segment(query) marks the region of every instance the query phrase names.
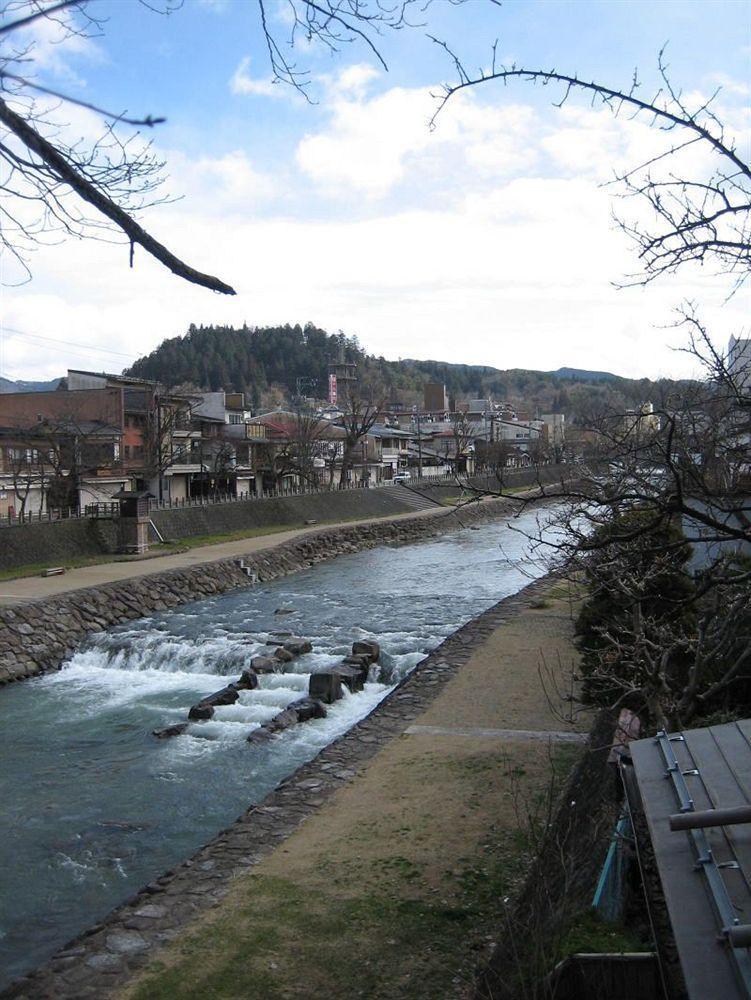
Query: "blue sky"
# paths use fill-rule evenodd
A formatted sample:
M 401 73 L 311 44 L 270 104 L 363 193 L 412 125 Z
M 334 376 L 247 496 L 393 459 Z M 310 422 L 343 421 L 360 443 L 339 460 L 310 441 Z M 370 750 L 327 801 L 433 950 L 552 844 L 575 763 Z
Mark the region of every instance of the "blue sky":
M 184 198 L 143 217 L 148 228 L 193 266 L 219 275 L 239 289 L 233 300 L 187 286 L 139 253 L 130 272 L 124 247 L 78 241 L 42 249 L 33 257 L 33 282 L 1 293 L 4 333 L 0 350 L 0 374 L 25 378 L 51 376 L 71 367 L 117 368 L 193 323 L 313 322 L 359 336 L 367 348 L 379 354 L 544 369 L 566 365 L 611 370 L 632 376 L 687 373 L 687 361 L 672 350 L 681 338 L 666 326 L 681 300 L 696 297 L 719 343 L 747 328 L 748 299 L 741 293 L 728 302 L 726 279 L 687 273 L 653 288 L 616 291 L 611 284 L 635 265 L 629 246 L 610 220 L 614 201 L 603 185 L 616 167 L 632 165 L 655 148 L 656 137 L 647 128 L 613 118 L 580 100 L 556 110 L 551 89 L 486 84 L 449 105 L 432 134 L 426 127 L 440 83 L 454 74 L 445 53 L 425 37 L 426 30 L 450 42 L 469 68 L 487 63 L 495 38 L 501 60 L 577 73 L 624 86 L 638 65 L 646 94 L 653 90 L 658 50 L 667 42 L 672 79 L 690 94 L 706 95 L 723 83 L 720 109 L 748 147 L 749 6 L 739 2 L 506 2 L 500 8 L 480 0 L 457 6 L 437 0 L 425 14 L 426 28 L 385 34 L 379 46 L 390 70 L 387 74 L 362 44 L 332 56 L 317 46 L 302 46 L 295 59 L 311 71 L 311 105 L 280 84 L 273 86 L 253 0 L 189 0 L 169 18 L 152 13 L 134 0 L 98 0 L 95 7 L 106 19 L 103 37 L 59 45 L 39 30 L 39 80 L 113 109 L 167 116 L 152 138 L 170 173 L 165 190 Z M 95 116 L 68 112 L 71 128 L 92 136 L 100 125 Z M 266 3 L 281 40 L 285 37 L 282 0 Z

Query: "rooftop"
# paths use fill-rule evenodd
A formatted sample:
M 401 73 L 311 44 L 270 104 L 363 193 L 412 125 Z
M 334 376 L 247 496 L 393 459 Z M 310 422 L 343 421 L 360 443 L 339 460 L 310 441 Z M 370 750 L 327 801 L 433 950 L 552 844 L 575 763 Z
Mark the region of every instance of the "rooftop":
M 629 806 L 645 815 L 685 982 L 690 1000 L 748 998 L 751 994 L 751 958 L 748 947 L 731 943 L 727 932 L 730 927 L 735 935 L 748 925 L 751 943 L 751 808 L 746 822 L 722 822 L 723 816 L 715 812 L 703 820 L 700 811 L 751 807 L 751 719 L 640 740 L 630 744 L 633 769 L 623 769 Z M 675 829 L 677 813 L 686 829 Z

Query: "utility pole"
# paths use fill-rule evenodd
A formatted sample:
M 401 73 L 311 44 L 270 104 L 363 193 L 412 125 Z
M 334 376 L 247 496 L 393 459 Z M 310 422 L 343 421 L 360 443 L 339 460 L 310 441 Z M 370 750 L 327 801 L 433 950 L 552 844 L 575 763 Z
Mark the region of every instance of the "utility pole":
M 161 409 L 161 399 L 158 388 L 155 395 L 156 409 L 156 423 L 157 427 L 156 440 L 156 456 L 158 483 L 158 498 L 160 502 L 163 500 L 163 453 Z
M 417 408 L 417 423 L 418 445 L 418 477 L 422 479 L 423 472 L 422 453 L 421 430 L 421 418 L 420 407 L 418 403 Z

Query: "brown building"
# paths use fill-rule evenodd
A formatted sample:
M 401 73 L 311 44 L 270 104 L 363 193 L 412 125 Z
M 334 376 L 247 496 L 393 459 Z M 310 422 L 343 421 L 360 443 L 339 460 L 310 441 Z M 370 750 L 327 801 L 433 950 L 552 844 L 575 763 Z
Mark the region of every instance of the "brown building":
M 449 411 L 449 400 L 445 385 L 438 383 L 432 383 L 428 382 L 423 385 L 423 408 L 426 413 L 440 414 Z

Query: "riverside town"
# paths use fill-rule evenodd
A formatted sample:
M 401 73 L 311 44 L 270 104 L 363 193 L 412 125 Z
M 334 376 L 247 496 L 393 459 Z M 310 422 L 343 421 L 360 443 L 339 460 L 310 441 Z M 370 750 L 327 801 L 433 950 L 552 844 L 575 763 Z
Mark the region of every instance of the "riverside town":
M 751 28 L 746 0 L 395 0 L 0 0 L 0 914 L 0 1000 L 742 1000 L 751 996 Z

